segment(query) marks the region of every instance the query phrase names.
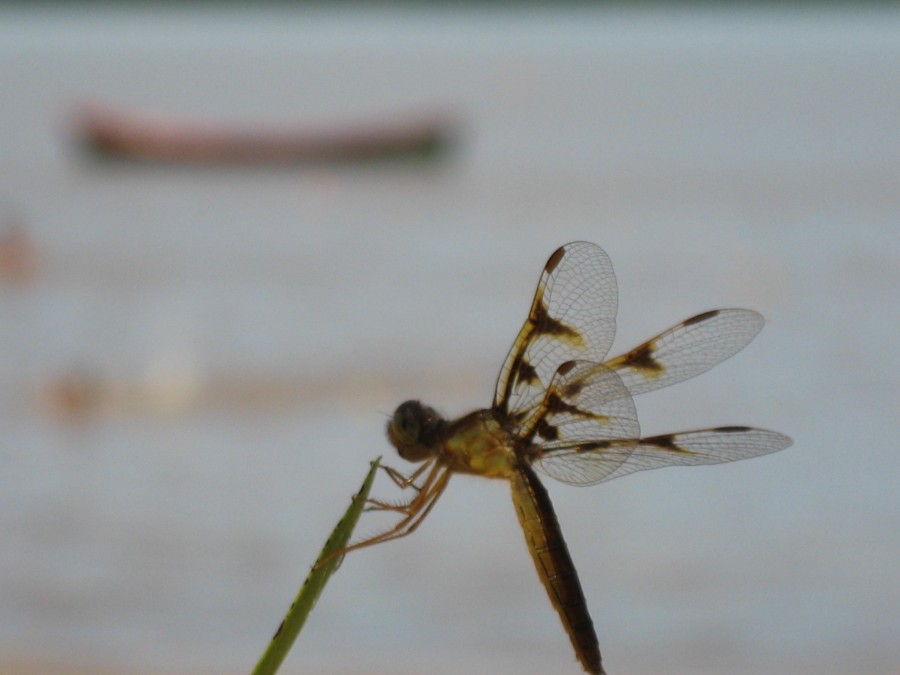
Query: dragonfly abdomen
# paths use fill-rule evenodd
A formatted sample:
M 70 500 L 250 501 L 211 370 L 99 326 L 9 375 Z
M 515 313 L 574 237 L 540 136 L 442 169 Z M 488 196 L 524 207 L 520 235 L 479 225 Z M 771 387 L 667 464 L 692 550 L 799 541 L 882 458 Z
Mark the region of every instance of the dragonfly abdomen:
M 580 583 L 547 492 L 529 465 L 523 464 L 518 466 L 511 479 L 513 499 L 518 517 L 539 576 L 559 616 L 583 667 L 588 673 L 603 674 L 599 646 Z

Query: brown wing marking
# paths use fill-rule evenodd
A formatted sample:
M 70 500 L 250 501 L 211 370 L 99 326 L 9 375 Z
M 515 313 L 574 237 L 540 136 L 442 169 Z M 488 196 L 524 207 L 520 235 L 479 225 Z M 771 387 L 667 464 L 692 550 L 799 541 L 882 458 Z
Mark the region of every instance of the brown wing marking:
M 577 441 L 631 437 L 637 436 L 639 431 L 633 400 L 616 374 L 601 364 L 584 361 L 569 361 L 559 367 L 545 394 L 542 402 L 522 424 L 519 434 L 523 444 L 538 445 L 570 444 Z
M 574 242 L 561 247 L 549 259 L 542 273 L 526 320 L 518 334 L 500 372 L 495 393 L 494 406 L 498 413 L 517 425 L 533 414 L 559 365 L 572 359 L 602 360 L 606 355 L 615 333 L 615 316 L 617 305 L 617 291 L 611 263 L 603 250 L 588 242 Z
M 627 368 L 639 373 L 649 380 L 657 379 L 665 371 L 665 366 L 656 360 L 654 356 L 657 348 L 654 340 L 650 340 L 621 356 L 607 362 L 607 366 L 616 370 Z
M 610 418 L 602 413 L 580 408 L 563 400 L 555 388 L 551 388 L 547 393 L 546 399 L 540 410 L 522 436 L 523 439 L 530 442 L 537 436 L 544 440 L 555 441 L 559 439 L 559 426 L 550 422 L 554 417 L 563 414 L 572 419 L 591 420 L 598 424 L 609 424 Z
M 591 484 L 600 480 L 628 458 L 627 449 L 637 444 L 640 430 L 633 399 L 616 373 L 597 363 L 578 361 L 564 363 L 558 370 L 541 404 L 523 424 L 521 429 L 519 454 L 527 461 L 534 462 L 554 478 L 575 484 Z M 615 447 L 619 452 L 608 454 L 601 463 L 589 451 L 602 449 L 608 453 L 607 447 Z M 581 456 L 576 448 L 587 448 Z
M 542 327 L 542 323 L 550 319 L 548 311 L 544 301 L 544 294 L 554 272 L 565 255 L 565 246 L 557 249 L 548 260 L 540 278 L 527 319 L 515 340 L 508 359 L 511 357 L 511 365 L 502 392 L 502 404 L 506 403 L 513 388 L 520 382 L 530 385 L 539 385 L 540 381 L 535 368 L 528 361 L 525 355 L 529 345 Z M 500 392 L 500 382 L 498 382 L 498 395 Z M 506 413 L 505 407 L 501 406 Z
M 577 573 L 568 550 L 547 492 L 531 468 L 523 463 L 514 473 L 511 481 L 514 506 L 539 577 L 569 637 L 577 656 L 586 672 L 604 674 L 598 642 Z
M 530 363 L 526 354 L 530 345 L 539 337 L 554 338 L 576 349 L 583 349 L 585 343 L 581 334 L 574 328 L 551 316 L 544 300 L 545 284 L 539 284 L 529 315 L 514 343 L 512 360 L 508 376 L 506 380 L 500 405 L 503 412 L 508 412 L 501 407 L 508 401 L 511 393 L 517 385 L 522 384 L 533 386 L 540 386 L 541 382 L 536 368 Z M 552 268 L 549 262 L 544 275 L 549 275 L 555 267 L 557 262 L 551 257 Z
M 541 298 L 535 298 L 535 303 L 529 314 L 529 322 L 533 327 L 536 334 L 556 337 L 578 348 L 583 348 L 585 343 L 582 335 L 576 330 L 551 316 L 541 293 Z
M 743 349 L 760 331 L 764 323 L 762 316 L 752 310 L 729 308 L 708 311 L 685 320 L 626 353 L 605 362 L 607 367 L 617 372 L 630 392 L 634 395 L 665 387 L 699 375 Z
M 792 442 L 789 437 L 769 430 L 743 426 L 722 426 L 713 428 L 665 434 L 637 439 L 597 439 L 568 444 L 548 443 L 538 448 L 536 460 L 541 469 L 557 479 L 574 484 L 587 485 L 609 480 L 638 471 L 668 466 L 706 465 L 734 461 L 768 454 L 788 447 Z
M 526 352 L 535 339 L 541 337 L 554 338 L 576 349 L 584 348 L 584 339 L 577 330 L 552 317 L 543 301 L 544 288 L 539 286 L 528 318 L 516 339 L 513 348 L 514 354 L 504 388 L 502 402 L 506 402 L 515 387 L 520 384 L 540 387 L 541 381 L 536 368 L 529 362 Z

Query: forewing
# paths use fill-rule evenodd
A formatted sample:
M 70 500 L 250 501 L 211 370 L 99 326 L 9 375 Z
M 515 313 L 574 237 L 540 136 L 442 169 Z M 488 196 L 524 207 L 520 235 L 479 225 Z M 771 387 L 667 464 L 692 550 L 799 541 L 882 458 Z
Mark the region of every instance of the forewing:
M 791 439 L 783 434 L 767 430 L 741 426 L 730 426 L 674 433 L 634 440 L 597 440 L 546 451 L 539 464 L 551 475 L 567 482 L 585 485 L 608 480 L 639 471 L 668 466 L 687 466 L 723 463 L 764 455 L 783 449 L 791 445 Z M 610 471 L 603 472 L 589 468 L 594 466 L 613 467 Z M 571 480 L 583 476 L 591 480 Z
M 671 385 L 699 375 L 738 352 L 751 342 L 764 325 L 764 318 L 755 311 L 744 309 L 720 309 L 706 312 L 688 319 L 660 334 L 636 348 L 605 363 L 607 367 L 617 372 L 630 392 L 635 395 Z
M 528 317 L 521 329 L 502 367 L 495 392 L 494 405 L 499 412 L 517 424 L 537 408 L 558 367 L 565 362 L 576 359 L 600 362 L 607 355 L 615 334 L 615 319 L 617 308 L 617 288 L 611 261 L 602 249 L 588 242 L 574 242 L 561 247 L 549 259 L 541 276 Z
M 540 468 L 553 477 L 568 483 L 587 484 L 598 482 L 615 470 L 625 458 L 624 450 L 629 444 L 636 445 L 640 430 L 633 399 L 616 373 L 597 363 L 582 361 L 570 361 L 559 367 L 541 403 L 523 424 L 520 436 L 528 445 Z M 576 457 L 573 461 L 557 461 L 567 454 L 569 449 L 600 441 L 616 444 L 621 452 L 602 458 L 598 455 Z

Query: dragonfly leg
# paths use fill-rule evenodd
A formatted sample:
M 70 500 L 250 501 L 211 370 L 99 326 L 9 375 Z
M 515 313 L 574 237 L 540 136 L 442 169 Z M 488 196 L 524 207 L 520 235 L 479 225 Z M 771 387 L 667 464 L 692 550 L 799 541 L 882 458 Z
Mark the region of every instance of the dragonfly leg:
M 422 465 L 413 473 L 407 477 L 398 471 L 389 467 L 385 467 L 396 484 L 403 489 L 414 486 L 416 493 L 408 502 L 393 503 L 371 498 L 367 500 L 367 510 L 383 510 L 394 511 L 409 516 L 413 514 L 420 508 L 419 504 L 423 498 L 423 490 L 426 494 L 438 475 L 437 467 L 432 460 Z M 420 486 L 414 483 L 427 468 L 432 468 Z
M 366 500 L 366 511 L 392 511 L 406 514 L 409 510 L 411 503 L 412 502 L 406 503 L 395 504 L 372 498 Z
M 430 466 L 430 462 L 426 462 L 415 471 L 408 476 L 393 468 L 382 464 L 381 467 L 398 487 L 402 489 L 406 489 L 411 487 L 419 491 L 420 487 L 415 482 L 422 473 Z
M 433 462 L 426 462 L 409 475 L 406 475 L 399 471 L 391 467 L 383 465 L 381 466 L 396 485 L 402 489 L 414 488 L 417 493 L 421 493 L 421 490 L 427 486 L 428 482 L 428 476 L 421 486 L 415 482 L 423 473 L 427 469 L 433 466 Z M 393 504 L 382 500 L 371 498 L 367 500 L 367 506 L 366 510 L 387 510 L 401 513 L 408 514 L 413 506 L 418 496 L 411 498 L 408 502 L 402 502 L 398 504 Z
M 434 465 L 416 495 L 407 505 L 395 506 L 386 505 L 391 509 L 406 514 L 395 526 L 384 532 L 334 552 L 326 559 L 317 563 L 317 567 L 335 556 L 342 556 L 348 552 L 406 536 L 414 531 L 429 513 L 446 487 L 452 474 L 448 467 L 439 464 Z

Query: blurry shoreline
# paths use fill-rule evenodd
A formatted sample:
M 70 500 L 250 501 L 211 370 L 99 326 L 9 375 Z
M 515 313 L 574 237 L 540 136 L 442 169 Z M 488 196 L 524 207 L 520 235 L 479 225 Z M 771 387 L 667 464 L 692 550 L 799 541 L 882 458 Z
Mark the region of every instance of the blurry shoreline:
M 455 392 L 476 390 L 485 378 L 474 366 L 433 372 L 426 376 L 393 372 L 369 373 L 349 368 L 337 373 L 268 375 L 259 373 L 192 373 L 188 370 L 129 377 L 108 375 L 99 370 L 75 369 L 58 374 L 38 384 L 37 398 L 40 409 L 55 418 L 72 421 L 118 418 L 130 416 L 159 416 L 194 414 L 206 410 L 225 410 L 255 412 L 285 410 L 329 402 L 354 406 L 371 406 L 398 391 L 443 391 L 446 397 Z

